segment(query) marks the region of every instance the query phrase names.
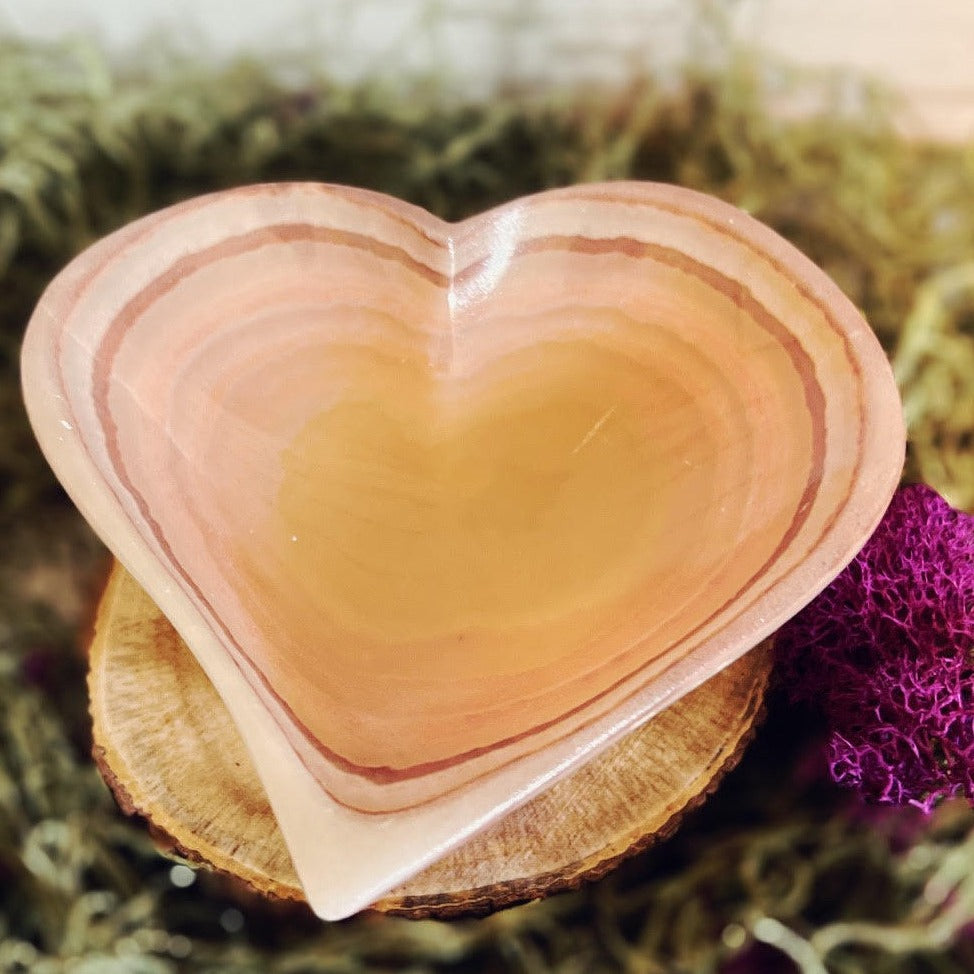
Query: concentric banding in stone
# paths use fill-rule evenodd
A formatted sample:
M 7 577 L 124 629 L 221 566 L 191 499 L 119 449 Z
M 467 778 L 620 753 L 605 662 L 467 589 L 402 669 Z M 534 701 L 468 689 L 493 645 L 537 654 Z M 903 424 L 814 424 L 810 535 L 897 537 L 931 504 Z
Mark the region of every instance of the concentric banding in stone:
M 764 227 L 725 204 L 671 187 L 608 183 L 541 194 L 454 226 L 377 194 L 312 184 L 258 187 L 191 201 L 135 224 L 82 255 L 48 291 L 31 326 L 24 360 L 29 402 L 43 447 L 78 503 L 180 629 L 187 601 L 245 673 L 305 763 L 337 802 L 369 812 L 420 805 L 557 745 L 561 755 L 609 738 L 715 673 L 791 616 L 845 565 L 880 517 L 897 479 L 904 440 L 896 395 L 884 356 L 864 322 L 824 275 Z

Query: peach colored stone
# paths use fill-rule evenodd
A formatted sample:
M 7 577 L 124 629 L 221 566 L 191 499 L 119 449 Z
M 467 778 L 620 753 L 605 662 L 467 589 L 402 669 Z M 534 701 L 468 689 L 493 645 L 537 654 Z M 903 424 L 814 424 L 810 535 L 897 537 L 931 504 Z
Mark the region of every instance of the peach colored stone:
M 189 201 L 128 226 L 81 254 L 50 286 L 31 321 L 24 347 L 25 397 L 42 447 L 79 508 L 182 633 L 226 703 L 250 749 L 313 907 L 329 918 L 354 912 L 741 656 L 809 601 L 854 555 L 880 518 L 898 479 L 905 441 L 897 394 L 885 356 L 856 310 L 821 272 L 772 232 L 729 205 L 682 189 L 614 182 L 527 197 L 454 226 L 377 193 L 311 183 L 251 187 Z

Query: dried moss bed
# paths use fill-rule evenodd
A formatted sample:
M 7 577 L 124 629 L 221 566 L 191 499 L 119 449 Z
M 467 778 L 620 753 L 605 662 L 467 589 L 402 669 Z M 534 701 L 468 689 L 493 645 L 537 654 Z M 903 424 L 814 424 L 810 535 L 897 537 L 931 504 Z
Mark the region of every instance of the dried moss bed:
M 526 192 L 582 180 L 630 177 L 671 181 L 711 191 L 744 207 L 794 241 L 833 276 L 862 308 L 894 359 L 912 433 L 908 476 L 927 480 L 960 506 L 974 508 L 974 147 L 939 149 L 903 143 L 873 113 L 842 121 L 774 122 L 757 94 L 756 73 L 738 65 L 717 76 L 688 76 L 678 95 L 640 83 L 621 93 L 499 98 L 486 105 L 452 105 L 426 93 L 339 88 L 323 80 L 288 88 L 257 66 L 186 67 L 143 78 L 115 76 L 90 48 L 28 48 L 0 41 L 0 650 L 0 973 L 165 974 L 172 972 L 536 971 L 731 972 L 958 972 L 974 970 L 974 814 L 962 805 L 943 808 L 928 822 L 912 811 L 865 810 L 823 780 L 815 721 L 773 702 L 767 728 L 721 792 L 672 840 L 589 888 L 482 920 L 454 924 L 414 923 L 367 916 L 327 927 L 294 909 L 253 901 L 208 875 L 194 878 L 156 854 L 142 826 L 119 816 L 88 760 L 80 633 L 104 554 L 62 496 L 33 444 L 19 404 L 16 358 L 22 327 L 44 283 L 76 251 L 114 226 L 160 205 L 210 189 L 266 179 L 305 178 L 354 183 L 398 194 L 448 217 L 458 217 Z

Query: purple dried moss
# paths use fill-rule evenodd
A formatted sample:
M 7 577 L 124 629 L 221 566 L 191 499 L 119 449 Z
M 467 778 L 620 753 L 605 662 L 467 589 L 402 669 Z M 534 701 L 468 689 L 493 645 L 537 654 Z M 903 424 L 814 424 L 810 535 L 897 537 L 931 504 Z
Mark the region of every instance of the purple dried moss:
M 974 802 L 974 517 L 953 509 L 931 488 L 919 484 L 898 491 L 880 525 L 857 557 L 823 593 L 779 631 L 776 641 L 780 673 L 791 697 L 823 707 L 830 727 L 829 764 L 835 782 L 858 789 L 865 799 L 884 804 L 910 804 L 927 811 L 946 798 L 965 796 Z

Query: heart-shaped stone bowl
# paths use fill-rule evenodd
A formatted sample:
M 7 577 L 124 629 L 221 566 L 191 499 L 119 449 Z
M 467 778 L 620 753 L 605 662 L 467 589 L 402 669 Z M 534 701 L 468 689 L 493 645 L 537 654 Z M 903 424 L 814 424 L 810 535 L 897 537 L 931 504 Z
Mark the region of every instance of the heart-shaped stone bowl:
M 576 767 L 741 656 L 812 599 L 854 557 L 881 517 L 899 477 L 905 442 L 899 400 L 885 355 L 857 311 L 821 271 L 775 234 L 734 207 L 690 191 L 655 184 L 613 183 L 542 192 L 455 225 L 375 192 L 315 184 L 263 185 L 196 199 L 142 219 L 86 250 L 48 287 L 27 330 L 23 355 L 24 397 L 40 444 L 78 507 L 186 640 L 229 709 L 250 751 L 312 906 L 326 918 L 354 912 Z

